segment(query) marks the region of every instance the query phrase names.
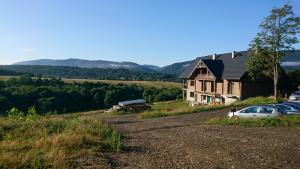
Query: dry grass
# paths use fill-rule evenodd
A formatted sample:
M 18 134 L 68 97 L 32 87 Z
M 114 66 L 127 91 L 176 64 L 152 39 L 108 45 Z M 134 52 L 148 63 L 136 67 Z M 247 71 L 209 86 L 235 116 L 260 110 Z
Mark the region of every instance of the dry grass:
M 70 168 L 70 161 L 80 157 L 89 155 L 94 156 L 99 152 L 108 150 L 117 151 L 121 150 L 123 146 L 122 138 L 119 132 L 112 128 L 102 123 L 100 118 L 96 115 L 92 115 L 88 116 L 65 116 L 41 117 L 36 120 L 19 120 L 2 117 L 0 120 L 0 168 Z
M 154 81 L 131 81 L 113 80 L 102 80 L 84 79 L 66 79 L 64 78 L 63 80 L 68 83 L 77 82 L 77 83 L 90 82 L 95 82 L 93 83 L 100 82 L 110 84 L 133 84 L 148 88 L 152 87 L 159 88 L 181 88 L 181 83 L 174 82 L 170 82 Z

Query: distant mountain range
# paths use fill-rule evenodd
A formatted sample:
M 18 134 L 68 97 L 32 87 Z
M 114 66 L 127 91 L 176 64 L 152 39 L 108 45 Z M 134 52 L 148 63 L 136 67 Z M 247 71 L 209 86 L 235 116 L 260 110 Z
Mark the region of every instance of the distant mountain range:
M 132 62 L 119 62 L 100 60 L 90 60 L 76 59 L 70 58 L 72 59 L 59 60 L 45 59 L 25 61 L 15 63 L 14 65 L 38 65 L 61 66 L 68 66 L 84 68 L 101 68 L 122 69 L 126 69 L 134 71 L 153 72 L 165 73 L 170 74 L 179 74 L 192 63 L 193 60 L 189 61 L 181 62 L 172 64 L 167 66 L 161 67 L 153 65 L 142 65 Z M 296 50 L 296 52 L 288 55 L 282 65 L 285 69 L 289 71 L 293 70 L 298 69 L 300 68 L 300 50 Z
M 59 60 L 45 59 L 33 60 L 18 62 L 13 65 L 39 65 L 58 66 L 68 66 L 84 68 L 105 68 L 120 69 L 124 68 L 130 70 L 136 71 L 155 72 L 159 70 L 161 68 L 153 65 L 140 65 L 136 63 L 132 62 L 117 62 L 101 60 L 89 60 L 77 59 L 69 58 L 71 59 Z

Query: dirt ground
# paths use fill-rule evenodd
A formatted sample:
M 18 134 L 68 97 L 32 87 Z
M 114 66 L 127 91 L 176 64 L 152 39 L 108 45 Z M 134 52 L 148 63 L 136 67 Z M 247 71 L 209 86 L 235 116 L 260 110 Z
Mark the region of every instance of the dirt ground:
M 300 128 L 269 127 L 263 128 L 232 126 L 221 126 L 205 125 L 204 122 L 209 118 L 225 115 L 226 110 L 215 111 L 161 118 L 143 120 L 137 119 L 135 114 L 128 115 L 124 115 L 106 118 L 105 121 L 113 125 L 123 133 L 126 139 L 126 149 L 120 153 L 107 153 L 103 155 L 107 160 L 107 165 L 99 168 L 149 168 L 153 169 L 162 168 L 226 168 L 234 169 L 247 168 L 291 168 L 300 169 Z

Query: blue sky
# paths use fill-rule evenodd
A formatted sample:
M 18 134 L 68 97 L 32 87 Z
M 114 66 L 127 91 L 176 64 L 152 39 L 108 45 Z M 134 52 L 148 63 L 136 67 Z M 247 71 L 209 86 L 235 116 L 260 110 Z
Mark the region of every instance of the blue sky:
M 131 61 L 143 64 L 152 64 L 162 66 L 177 62 L 191 60 L 198 56 L 216 53 L 222 53 L 247 49 L 249 43 L 258 31 L 258 26 L 264 17 L 268 15 L 272 7 L 278 7 L 287 2 L 293 5 L 295 13 L 300 14 L 300 0 L 291 0 L 287 1 L 281 0 L 0 0 L 0 64 L 10 64 L 18 61 L 44 58 L 53 59 L 79 58 L 93 60 Z M 300 48 L 299 43 L 295 48 Z

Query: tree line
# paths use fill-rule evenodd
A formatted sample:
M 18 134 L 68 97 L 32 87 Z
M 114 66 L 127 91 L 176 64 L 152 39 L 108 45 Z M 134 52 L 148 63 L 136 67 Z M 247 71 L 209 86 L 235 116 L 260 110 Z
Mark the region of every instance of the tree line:
M 84 111 L 109 108 L 113 105 L 118 104 L 119 101 L 138 99 L 143 98 L 149 102 L 173 100 L 181 98 L 181 89 L 172 89 L 164 88 L 160 89 L 154 88 L 145 88 L 135 85 L 129 85 L 121 84 L 115 85 L 103 83 L 93 83 L 89 82 L 79 83 L 64 83 L 61 79 L 57 78 L 44 79 L 38 78 L 32 78 L 27 75 L 25 75 L 18 78 L 11 78 L 6 81 L 0 81 L 0 114 L 5 115 L 9 109 L 16 108 L 25 112 L 30 107 L 34 106 L 39 114 L 45 114 L 51 112 L 64 113 Z
M 0 69 L 5 70 L 13 71 L 21 73 L 24 73 L 39 77 L 45 77 L 68 78 L 76 78 L 89 79 L 112 80 L 133 80 L 154 81 L 179 81 L 177 75 L 164 73 L 152 72 L 134 71 L 126 69 L 94 68 L 84 68 L 65 66 L 57 66 L 35 65 L 0 65 Z

